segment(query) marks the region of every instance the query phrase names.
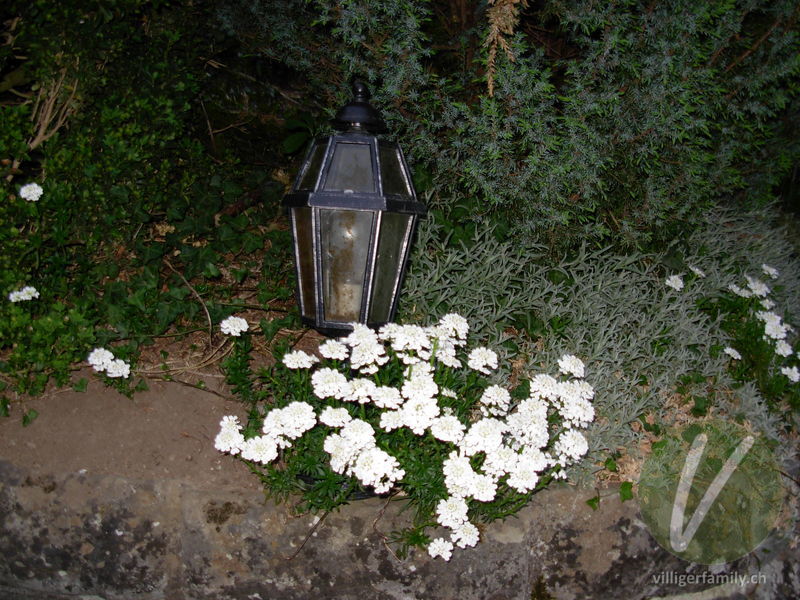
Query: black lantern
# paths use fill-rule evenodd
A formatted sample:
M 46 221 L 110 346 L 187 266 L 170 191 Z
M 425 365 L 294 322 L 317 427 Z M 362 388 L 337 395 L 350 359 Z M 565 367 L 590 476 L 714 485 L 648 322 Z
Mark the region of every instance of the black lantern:
M 368 103 L 370 93 L 362 82 L 353 84 L 354 100 L 340 109 L 333 123 L 340 133 L 313 141 L 290 193 L 285 196 L 284 203 L 289 209 L 294 244 L 300 311 L 305 323 L 328 335 L 342 335 L 351 330 L 353 321 L 375 327 L 392 321 L 397 307 L 398 296 L 416 222 L 426 209 L 417 199 L 408 167 L 399 145 L 374 135 L 385 130 L 385 125 L 378 111 Z

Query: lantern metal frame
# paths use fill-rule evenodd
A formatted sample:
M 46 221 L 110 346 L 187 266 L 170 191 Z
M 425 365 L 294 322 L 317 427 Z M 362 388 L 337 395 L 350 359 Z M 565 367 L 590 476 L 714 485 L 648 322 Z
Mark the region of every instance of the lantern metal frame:
M 297 297 L 303 322 L 327 335 L 342 335 L 351 331 L 353 321 L 375 327 L 391 322 L 394 317 L 418 218 L 426 212 L 424 205 L 418 201 L 407 163 L 399 144 L 373 135 L 384 128 L 378 112 L 366 102 L 369 96 L 365 86 L 357 82 L 354 86 L 355 100 L 340 110 L 334 123 L 340 128 L 347 127 L 346 131 L 313 140 L 308 150 L 295 182 L 283 202 L 290 214 L 297 279 Z M 360 239 L 357 231 L 353 243 L 366 244 L 358 251 L 366 256 L 363 267 L 347 272 L 351 276 L 360 273 L 352 287 L 360 292 L 360 302 L 352 301 L 350 317 L 344 319 L 331 308 L 333 291 L 346 285 L 344 281 L 333 281 L 337 274 L 331 266 L 335 258 L 330 254 L 335 234 L 347 238 L 349 230 L 342 233 L 342 223 L 358 221 L 362 230 Z M 353 176 L 352 168 L 346 176 L 361 177 L 367 189 L 338 189 L 330 180 L 340 181 L 341 160 L 337 161 L 337 150 L 346 157 L 360 154 L 363 168 L 366 147 L 369 151 L 368 167 Z M 331 226 L 339 226 L 339 230 L 332 232 L 325 229 Z M 353 314 L 358 303 L 358 314 Z M 387 173 L 393 180 L 387 182 Z

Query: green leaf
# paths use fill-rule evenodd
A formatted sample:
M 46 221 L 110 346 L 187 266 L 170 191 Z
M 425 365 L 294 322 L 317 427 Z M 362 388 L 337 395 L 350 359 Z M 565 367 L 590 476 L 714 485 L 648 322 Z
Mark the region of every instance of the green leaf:
M 310 138 L 309 133 L 305 131 L 293 133 L 284 139 L 282 146 L 283 152 L 287 154 L 293 154 L 302 148 Z
M 593 510 L 597 510 L 599 506 L 600 498 L 599 494 L 587 500 L 586 503 Z
M 608 471 L 615 472 L 617 471 L 617 464 L 614 458 L 610 457 L 606 459 L 605 464 L 604 462 L 605 467 Z
M 30 409 L 23 415 L 22 422 L 22 426 L 26 427 L 32 424 L 35 419 L 40 415 L 35 409 Z
M 620 499 L 624 502 L 633 498 L 633 493 L 632 488 L 633 484 L 629 481 L 621 483 L 619 490 Z
M 10 403 L 7 398 L 3 397 L 4 398 L 0 398 L 0 416 L 6 417 L 10 417 Z
M 77 392 L 85 392 L 87 388 L 88 384 L 88 379 L 82 377 L 76 382 L 72 384 L 72 389 Z
M 693 424 L 688 427 L 682 432 L 681 437 L 688 443 L 692 443 L 696 436 L 702 431 L 702 427 L 697 424 Z

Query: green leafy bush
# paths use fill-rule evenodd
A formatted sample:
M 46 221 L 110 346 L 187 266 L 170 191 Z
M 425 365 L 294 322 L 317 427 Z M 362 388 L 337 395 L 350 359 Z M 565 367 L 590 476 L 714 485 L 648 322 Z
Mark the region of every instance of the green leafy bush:
M 554 247 L 574 246 L 582 240 L 639 246 L 668 240 L 698 222 L 702 211 L 720 199 L 740 194 L 752 204 L 771 200 L 774 187 L 798 159 L 800 146 L 790 124 L 797 118 L 800 41 L 795 2 L 700 2 L 642 3 L 546 2 L 510 12 L 500 21 L 498 12 L 519 3 L 474 4 L 464 13 L 451 12 L 443 5 L 418 1 L 283 2 L 279 4 L 228 0 L 218 12 L 223 27 L 241 40 L 244 46 L 292 69 L 295 85 L 305 89 L 310 110 L 334 109 L 346 98 L 346 81 L 355 74 L 370 80 L 375 99 L 418 170 L 427 172 L 436 205 L 449 209 L 472 197 L 476 216 L 502 213 L 517 234 Z M 491 95 L 484 84 L 491 77 Z
M 178 336 L 202 328 L 209 329 L 245 302 L 234 290 L 233 285 L 252 287 L 258 303 L 288 297 L 292 284 L 287 230 L 275 224 L 282 187 L 266 170 L 244 169 L 233 155 L 212 158 L 200 140 L 210 127 L 201 110 L 208 66 L 198 58 L 200 47 L 213 53 L 216 40 L 204 25 L 205 4 L 182 6 L 159 2 L 112 1 L 96 3 L 11 2 L 0 60 L 0 111 L 4 125 L 0 134 L 0 169 L 4 202 L 0 203 L 0 372 L 6 392 L 40 393 L 51 377 L 63 386 L 76 363 L 84 361 L 92 348 L 112 346 L 134 364 L 140 348 L 162 335 Z M 28 286 L 34 287 L 39 296 L 23 302 L 11 302 L 8 296 Z M 30 183 L 42 188 L 35 200 L 21 192 Z M 124 391 L 129 382 L 115 381 Z

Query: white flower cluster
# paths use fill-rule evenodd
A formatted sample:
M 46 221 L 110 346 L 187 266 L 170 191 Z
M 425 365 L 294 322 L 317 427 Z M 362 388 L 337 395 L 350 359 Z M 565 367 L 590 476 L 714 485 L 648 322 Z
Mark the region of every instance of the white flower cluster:
M 282 361 L 285 366 L 290 369 L 309 369 L 320 359 L 301 350 L 286 353 L 283 358 Z
M 29 183 L 22 186 L 19 191 L 20 197 L 26 200 L 31 202 L 35 202 L 39 200 L 43 193 L 43 188 L 39 184 L 35 183 Z
M 770 287 L 760 279 L 749 275 L 745 275 L 746 286 L 742 287 L 734 283 L 729 283 L 727 290 L 740 297 L 756 299 L 763 309 L 755 312 L 755 317 L 764 323 L 764 339 L 771 342 L 775 354 L 782 357 L 791 357 L 795 351 L 791 344 L 787 340 L 788 335 L 794 332 L 793 328 L 782 320 L 784 319 L 772 310 L 775 306 L 775 302 L 768 297 L 771 292 Z M 797 367 L 781 367 L 780 372 L 794 383 L 800 381 L 800 372 Z M 683 278 L 679 275 L 674 275 L 666 278 L 666 285 L 679 291 L 684 288 Z M 763 263 L 760 268 L 763 274 L 772 279 L 777 279 L 780 271 L 769 265 Z M 741 360 L 742 356 L 738 350 L 729 346 L 722 351 L 733 360 Z M 690 270 L 698 277 L 705 277 L 705 273 L 696 267 L 690 266 Z M 566 372 L 562 365 L 562 372 Z
M 263 427 L 264 436 L 245 441 L 235 417 L 224 417 L 215 443 L 218 450 L 266 463 L 276 459 L 279 448 L 286 447 L 318 422 L 332 430 L 322 442 L 333 471 L 354 478 L 382 494 L 403 480 L 406 471 L 396 458 L 379 446 L 378 439 L 402 427 L 425 440 L 447 445 L 449 454 L 442 467 L 447 496 L 439 501 L 436 510 L 438 524 L 450 530 L 449 539 L 439 538 L 428 545 L 429 554 L 449 559 L 454 547 L 474 546 L 479 540 L 478 529 L 468 519 L 469 503 L 495 501 L 501 484 L 523 494 L 535 489 L 546 472 L 562 478 L 564 469 L 588 453 L 588 444 L 581 431 L 594 419 L 593 388 L 584 380 L 585 366 L 578 357 L 566 354 L 558 361 L 560 371 L 568 378 L 563 381 L 542 373 L 531 380 L 529 397 L 515 403 L 509 390 L 500 385 L 489 385 L 478 392 L 475 416 L 457 415 L 454 408 L 469 391 L 439 387 L 439 375 L 457 369 L 489 374 L 499 366 L 497 353 L 480 346 L 467 353 L 466 370 L 457 352 L 465 346 L 470 326 L 461 315 L 448 314 L 432 327 L 390 324 L 376 332 L 358 323 L 347 337 L 322 343 L 318 353 L 337 369 L 302 351 L 289 352 L 282 360 L 287 369 L 309 369 L 312 394 L 323 404 L 317 419 L 310 404 L 296 402 L 266 414 Z M 368 423 L 364 414 L 372 414 L 377 424 Z M 392 361 L 386 368 L 387 377 L 380 368 Z
M 18 290 L 16 290 L 9 293 L 8 298 L 10 302 L 15 303 L 23 301 L 28 301 L 34 299 L 39 298 L 39 293 L 34 287 L 30 286 L 26 286 Z
M 674 289 L 677 291 L 681 291 L 684 287 L 684 281 L 680 275 L 673 275 L 668 277 L 665 281 L 665 285 Z
M 111 351 L 104 348 L 96 348 L 88 355 L 87 360 L 94 370 L 98 372 L 105 372 L 108 377 L 113 378 L 127 378 L 130 376 L 131 368 L 128 362 L 121 359 L 116 359 Z
M 224 416 L 220 424 L 220 430 L 215 439 L 215 449 L 235 455 L 240 454 L 244 459 L 265 464 L 273 462 L 278 456 L 278 449 L 291 446 L 291 440 L 297 439 L 316 425 L 317 419 L 312 406 L 308 403 L 295 401 L 284 407 L 271 410 L 266 416 L 262 428 L 262 434 L 245 440 L 236 416 Z
M 593 387 L 581 379 L 585 366 L 576 356 L 565 355 L 558 361 L 563 373 L 573 375 L 575 379 L 560 381 L 546 374 L 537 375 L 531 381 L 529 397 L 520 402 L 504 419 L 486 415 L 466 428 L 454 417 L 440 416 L 430 428 L 432 434 L 439 439 L 455 443 L 456 447 L 442 465 L 448 496 L 437 505 L 437 523 L 451 530 L 450 540 L 438 538 L 428 546 L 429 555 L 449 560 L 454 544 L 462 548 L 474 545 L 479 537 L 477 528 L 467 520 L 468 501 L 489 502 L 496 498 L 498 487 L 504 478 L 506 486 L 524 494 L 535 489 L 543 473 L 553 467 L 557 467 L 556 476 L 563 476 L 563 468 L 581 459 L 588 451 L 588 441 L 578 429 L 587 426 L 594 418 L 594 409 L 590 401 L 594 395 Z M 481 398 L 481 404 L 490 407 L 503 407 L 498 416 L 506 410 L 510 395 L 498 386 L 489 386 Z M 563 430 L 552 440 L 548 416 L 557 413 L 563 420 Z M 439 422 L 453 418 L 460 426 L 451 426 L 446 437 L 441 434 Z M 478 471 L 472 467 L 471 457 L 483 456 L 482 465 Z M 552 451 L 545 450 L 552 442 Z
M 220 329 L 224 334 L 237 337 L 248 330 L 249 326 L 246 320 L 240 317 L 233 316 L 229 316 L 220 323 Z

